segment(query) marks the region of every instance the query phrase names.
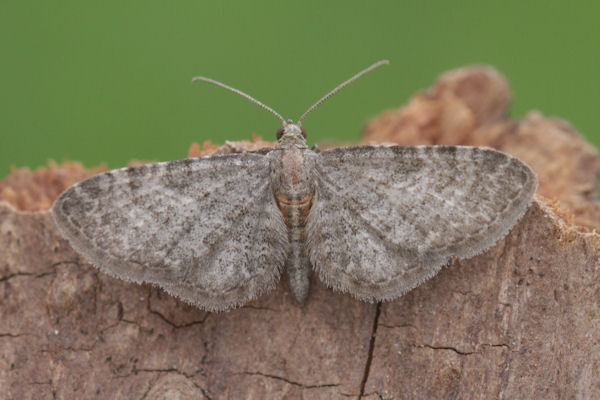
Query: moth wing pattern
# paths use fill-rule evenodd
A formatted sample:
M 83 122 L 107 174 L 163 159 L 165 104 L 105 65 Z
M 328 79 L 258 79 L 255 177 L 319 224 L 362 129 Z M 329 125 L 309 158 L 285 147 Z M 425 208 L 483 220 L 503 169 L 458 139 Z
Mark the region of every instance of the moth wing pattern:
M 537 187 L 537 177 L 531 169 L 514 157 L 491 149 L 465 146 L 365 146 L 328 150 L 318 154 L 315 163 L 316 197 L 307 223 L 309 256 L 312 264 L 325 284 L 339 291 L 348 292 L 361 299 L 371 301 L 389 300 L 400 296 L 436 274 L 452 257 L 469 258 L 485 251 L 506 235 L 527 210 Z
M 147 282 L 157 285 L 188 302 L 211 311 L 225 310 L 244 303 L 273 287 L 279 278 L 285 260 L 288 243 L 284 222 L 273 198 L 269 174 L 269 158 L 258 154 L 242 153 L 149 164 L 101 173 L 77 184 L 65 191 L 53 205 L 52 212 L 57 226 L 75 249 L 101 270 L 126 281 Z

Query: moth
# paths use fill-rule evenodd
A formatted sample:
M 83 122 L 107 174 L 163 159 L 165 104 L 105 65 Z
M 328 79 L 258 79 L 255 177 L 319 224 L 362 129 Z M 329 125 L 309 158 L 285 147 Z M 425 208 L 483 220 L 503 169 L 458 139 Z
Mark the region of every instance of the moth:
M 537 187 L 537 177 L 531 169 L 515 157 L 487 148 L 460 146 L 364 146 L 339 148 L 318 152 L 308 148 L 302 122 L 309 113 L 342 88 L 387 61 L 383 60 L 356 74 L 318 101 L 294 123 L 245 93 L 208 78 L 194 78 L 240 94 L 278 117 L 284 123 L 277 133 L 278 145 L 256 151 L 148 164 L 104 172 L 74 185 L 62 193 L 51 209 L 58 228 L 76 250 L 101 270 L 124 281 L 148 282 L 189 303 L 209 311 L 221 311 L 242 305 L 274 287 L 285 272 L 292 296 L 302 305 L 308 296 L 310 275 L 312 268 L 327 286 L 366 301 L 394 300 L 436 274 L 451 258 L 466 259 L 481 253 L 505 236 L 527 210 Z

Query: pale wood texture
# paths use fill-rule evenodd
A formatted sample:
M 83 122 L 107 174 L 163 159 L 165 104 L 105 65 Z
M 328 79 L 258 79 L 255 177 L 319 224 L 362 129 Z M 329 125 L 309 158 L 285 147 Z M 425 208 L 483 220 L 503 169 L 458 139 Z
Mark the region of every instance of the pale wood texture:
M 540 196 L 512 232 L 489 251 L 471 260 L 453 263 L 434 278 L 397 301 L 380 304 L 363 303 L 327 289 L 313 278 L 308 304 L 298 309 L 283 282 L 277 290 L 243 308 L 215 315 L 192 308 L 151 287 L 133 285 L 108 277 L 90 266 L 60 237 L 45 209 L 63 188 L 90 173 L 72 164 L 34 172 L 16 171 L 0 185 L 0 255 L 0 398 L 237 399 L 287 398 L 291 399 L 534 398 L 600 398 L 600 236 L 593 230 L 600 225 L 597 186 L 600 163 L 597 154 L 567 123 L 532 113 L 520 121 L 507 119 L 510 94 L 506 82 L 494 69 L 477 67 L 448 72 L 428 91 L 418 95 L 403 109 L 386 113 L 366 126 L 365 142 L 416 144 L 484 144 L 517 155 L 540 175 Z M 252 144 L 229 144 L 220 151 L 237 151 L 257 146 Z

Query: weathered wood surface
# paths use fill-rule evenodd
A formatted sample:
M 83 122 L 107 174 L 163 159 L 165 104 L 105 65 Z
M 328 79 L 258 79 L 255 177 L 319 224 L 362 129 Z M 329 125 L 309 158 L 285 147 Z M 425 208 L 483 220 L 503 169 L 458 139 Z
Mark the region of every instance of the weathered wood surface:
M 79 257 L 59 235 L 45 210 L 63 188 L 90 173 L 73 164 L 36 172 L 16 171 L 0 185 L 0 246 L 0 399 L 36 398 L 225 399 L 303 398 L 307 399 L 518 398 L 600 398 L 600 236 L 594 231 L 600 224 L 596 185 L 600 164 L 597 154 L 568 124 L 532 113 L 519 122 L 507 118 L 510 95 L 506 81 L 490 68 L 470 68 L 446 73 L 432 89 L 415 97 L 403 110 L 388 112 L 367 126 L 365 140 L 406 144 L 429 143 L 488 145 L 516 155 L 533 167 L 540 176 L 540 197 L 509 235 L 489 251 L 470 260 L 452 263 L 434 278 L 395 302 L 379 304 L 363 303 L 329 290 L 313 278 L 310 297 L 303 308 L 296 307 L 285 285 L 249 305 L 231 312 L 210 314 L 188 306 L 151 287 L 128 284 L 101 274 Z M 221 151 L 237 151 L 244 145 L 230 144 Z

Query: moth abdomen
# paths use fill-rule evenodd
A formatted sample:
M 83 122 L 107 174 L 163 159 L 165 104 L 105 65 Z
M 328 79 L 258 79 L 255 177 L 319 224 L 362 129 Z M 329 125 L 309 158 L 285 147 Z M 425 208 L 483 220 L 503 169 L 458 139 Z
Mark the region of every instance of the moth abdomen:
M 313 195 L 308 195 L 296 200 L 287 198 L 280 195 L 276 197 L 277 203 L 282 214 L 285 224 L 289 229 L 297 227 L 305 228 L 308 218 L 313 201 Z

